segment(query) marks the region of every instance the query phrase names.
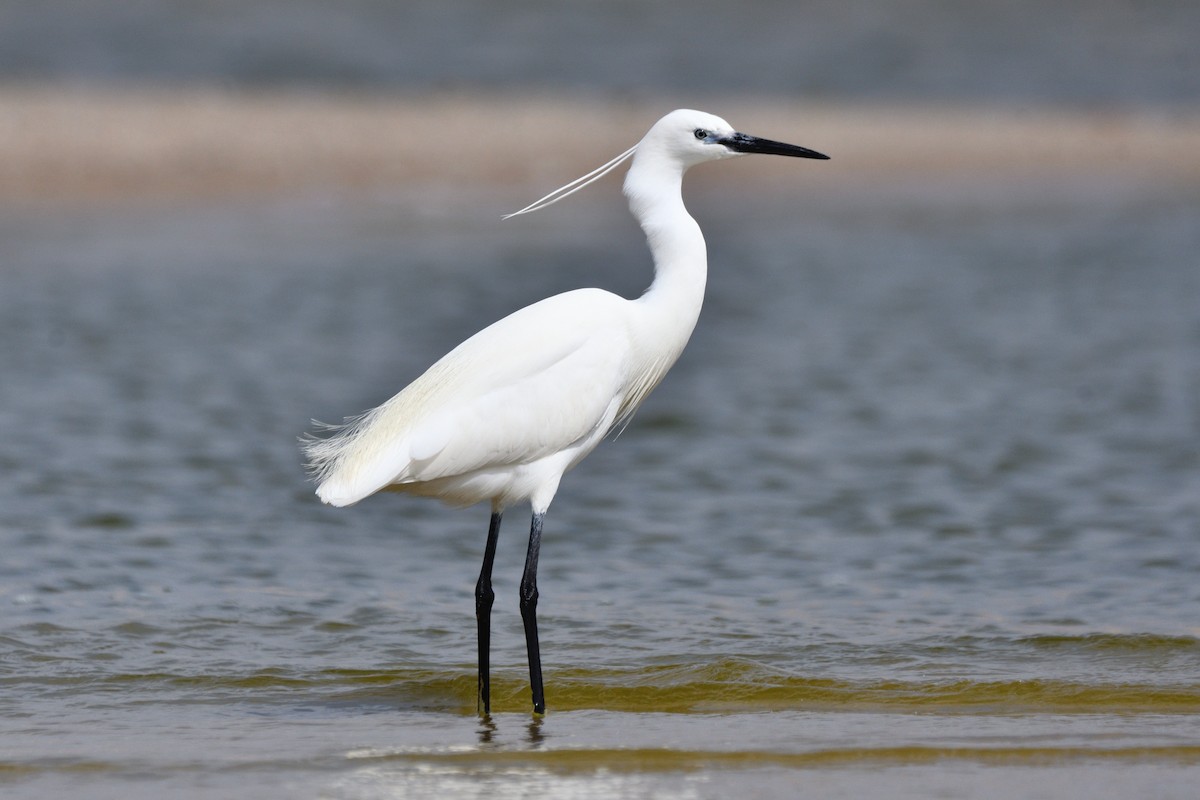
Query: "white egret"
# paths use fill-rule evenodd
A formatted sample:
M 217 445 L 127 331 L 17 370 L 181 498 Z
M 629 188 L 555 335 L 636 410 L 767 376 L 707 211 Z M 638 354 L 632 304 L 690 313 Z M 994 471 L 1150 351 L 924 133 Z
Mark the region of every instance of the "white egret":
M 596 288 L 568 291 L 523 308 L 468 338 L 385 404 L 347 422 L 327 438 L 306 438 L 304 448 L 322 502 L 346 507 L 384 488 L 465 506 L 489 500 L 492 511 L 482 567 L 476 588 L 480 711 L 490 713 L 489 655 L 492 567 L 503 510 L 528 499 L 533 514 L 525 568 L 520 585 L 520 607 L 525 629 L 534 713 L 545 711 L 536 615 L 536 574 L 544 518 L 564 473 L 580 462 L 609 433 L 626 422 L 679 356 L 694 329 L 702 304 L 707 272 L 706 242 L 682 201 L 681 184 L 684 171 L 699 163 L 753 153 L 827 159 L 813 150 L 738 133 L 720 117 L 694 110 L 676 110 L 655 123 L 636 146 L 599 168 L 509 217 L 539 209 L 581 189 L 633 156 L 623 187 L 631 210 L 644 231 L 654 260 L 654 280 L 643 295 L 633 301 Z

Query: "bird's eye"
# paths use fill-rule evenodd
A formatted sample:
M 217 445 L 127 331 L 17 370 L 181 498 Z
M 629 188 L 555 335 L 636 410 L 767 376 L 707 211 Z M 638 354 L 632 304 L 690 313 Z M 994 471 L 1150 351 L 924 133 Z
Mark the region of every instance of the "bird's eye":
M 696 128 L 693 133 L 696 139 L 701 140 L 707 139 L 710 135 L 708 131 L 702 128 Z

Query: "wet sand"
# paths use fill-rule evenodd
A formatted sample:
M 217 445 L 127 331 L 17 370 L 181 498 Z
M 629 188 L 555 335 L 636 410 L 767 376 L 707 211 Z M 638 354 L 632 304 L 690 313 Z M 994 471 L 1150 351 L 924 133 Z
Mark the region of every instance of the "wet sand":
M 1200 115 L 979 108 L 858 106 L 815 103 L 785 107 L 767 99 L 673 98 L 650 104 L 591 98 L 376 95 L 224 92 L 212 90 L 96 90 L 11 87 L 0 91 L 0 203 L 24 205 L 84 205 L 122 201 L 214 200 L 295 192 L 400 191 L 452 185 L 457 190 L 528 184 L 531 190 L 550 188 L 620 151 L 667 109 L 687 103 L 715 111 L 752 133 L 801 143 L 834 155 L 829 169 L 810 171 L 805 180 L 873 182 L 908 176 L 961 176 L 992 181 L 1098 176 L 1193 183 L 1200 180 Z M 740 180 L 771 180 L 776 171 L 770 160 L 748 161 Z

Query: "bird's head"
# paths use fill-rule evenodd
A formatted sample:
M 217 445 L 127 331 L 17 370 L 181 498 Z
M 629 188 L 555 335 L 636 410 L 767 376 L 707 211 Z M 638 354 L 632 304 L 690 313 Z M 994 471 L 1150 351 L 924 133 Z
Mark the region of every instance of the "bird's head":
M 828 156 L 806 148 L 736 132 L 726 121 L 717 116 L 699 111 L 682 109 L 671 112 L 653 125 L 640 142 L 595 170 L 565 185 L 518 211 L 504 216 L 505 219 L 533 212 L 553 204 L 601 178 L 633 156 L 634 160 L 625 184 L 625 192 L 632 197 L 631 181 L 638 183 L 634 176 L 640 175 L 643 184 L 648 178 L 652 183 L 673 173 L 676 180 L 690 167 L 702 162 L 758 153 L 827 160 Z
M 649 130 L 638 146 L 639 154 L 675 160 L 685 169 L 699 163 L 757 153 L 816 159 L 829 159 L 826 155 L 803 147 L 769 140 L 739 132 L 723 119 L 705 112 L 687 109 L 680 109 L 667 114 Z

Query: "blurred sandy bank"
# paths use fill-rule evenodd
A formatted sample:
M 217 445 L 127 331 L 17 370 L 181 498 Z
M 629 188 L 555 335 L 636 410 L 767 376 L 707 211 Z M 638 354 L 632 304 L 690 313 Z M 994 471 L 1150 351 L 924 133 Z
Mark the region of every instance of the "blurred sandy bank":
M 25 205 L 83 205 L 120 201 L 189 201 L 300 192 L 407 191 L 442 185 L 460 191 L 515 186 L 543 192 L 603 162 L 632 143 L 663 113 L 684 103 L 677 98 L 657 104 L 554 97 L 490 97 L 455 95 L 409 97 L 284 93 L 254 94 L 191 90 L 72 90 L 29 87 L 0 89 L 0 203 Z M 826 169 L 806 171 L 806 181 L 868 181 L 947 176 L 1000 180 L 1049 179 L 1099 175 L 1181 183 L 1200 182 L 1200 115 L 1079 112 L 985 108 L 804 104 L 720 98 L 688 103 L 724 116 L 738 129 L 819 149 L 834 157 Z M 779 172 L 772 159 L 756 159 L 741 170 L 739 180 L 773 181 Z

